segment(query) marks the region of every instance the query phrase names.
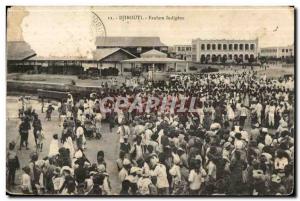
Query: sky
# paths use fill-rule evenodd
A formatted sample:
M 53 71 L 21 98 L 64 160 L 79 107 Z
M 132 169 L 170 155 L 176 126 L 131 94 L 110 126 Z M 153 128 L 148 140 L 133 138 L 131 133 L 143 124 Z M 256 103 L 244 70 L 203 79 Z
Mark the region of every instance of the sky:
M 103 26 L 105 27 L 107 36 L 159 36 L 162 42 L 169 46 L 181 44 L 191 44 L 192 39 L 200 38 L 203 39 L 252 39 L 259 38 L 259 47 L 276 46 L 284 46 L 293 44 L 294 40 L 294 9 L 290 7 L 177 7 L 124 7 L 13 7 L 8 10 L 7 21 L 7 41 L 24 40 L 30 44 L 32 48 L 41 56 L 84 56 L 91 57 L 91 53 L 95 48 L 95 39 L 98 34 L 102 35 Z M 143 20 L 120 20 L 119 16 L 137 16 L 141 16 Z M 93 19 L 92 11 L 96 13 L 101 18 L 103 25 L 96 25 Z M 165 18 L 171 16 L 179 17 L 182 19 L 176 21 Z

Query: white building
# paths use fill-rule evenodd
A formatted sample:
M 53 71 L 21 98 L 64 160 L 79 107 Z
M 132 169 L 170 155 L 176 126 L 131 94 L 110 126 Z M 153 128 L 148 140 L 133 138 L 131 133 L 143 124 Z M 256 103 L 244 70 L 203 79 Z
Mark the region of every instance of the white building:
M 192 46 L 190 45 L 174 45 L 171 49 L 171 51 L 172 57 L 183 60 L 190 61 L 192 60 Z
M 250 61 L 255 61 L 258 56 L 258 39 L 252 40 L 228 40 L 224 39 L 220 40 L 204 40 L 199 38 L 192 41 L 192 61 L 196 62 L 205 63 L 243 63 L 247 63 Z
M 153 49 L 147 52 L 143 53 L 142 53 L 140 58 L 129 59 L 121 61 L 122 65 L 127 66 L 126 71 L 131 71 L 134 69 L 141 69 L 142 73 L 147 73 L 149 76 L 149 72 L 151 74 L 151 78 L 148 77 L 148 79 L 159 80 L 164 80 L 168 79 L 170 74 L 176 72 L 187 72 L 188 70 L 188 62 L 184 60 L 176 59 L 172 58 L 168 58 L 166 53 L 156 50 L 157 49 Z M 127 68 L 130 68 L 130 70 L 127 70 Z
M 290 46 L 274 47 L 265 47 L 260 49 L 260 57 L 263 57 L 277 59 L 284 59 L 288 57 L 293 57 L 294 55 L 294 45 L 288 45 Z

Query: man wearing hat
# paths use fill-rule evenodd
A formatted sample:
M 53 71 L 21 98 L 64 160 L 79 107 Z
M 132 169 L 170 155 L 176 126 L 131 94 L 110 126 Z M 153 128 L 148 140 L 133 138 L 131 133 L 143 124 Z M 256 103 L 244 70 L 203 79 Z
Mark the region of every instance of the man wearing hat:
M 288 126 L 287 122 L 282 119 L 281 121 L 280 119 L 280 123 L 278 128 L 277 131 L 279 134 L 284 131 L 288 131 Z
M 235 137 L 234 144 L 235 148 L 240 150 L 245 148 L 246 143 L 245 142 L 242 138 L 242 135 L 240 130 L 236 130 L 235 136 L 233 137 Z
M 229 160 L 230 159 L 231 159 L 232 148 L 233 148 L 232 144 L 229 142 L 225 142 L 223 146 L 222 157 Z
M 138 179 L 137 184 L 139 194 L 144 195 L 150 195 L 150 190 L 149 186 L 152 184 L 152 181 L 151 181 L 149 172 L 143 172 L 140 178 Z
M 124 142 L 124 137 L 125 135 L 129 136 L 130 134 L 130 130 L 129 126 L 125 125 L 125 124 L 123 121 L 118 128 L 117 133 L 120 137 L 119 141 L 120 143 L 120 144 Z
M 130 152 L 131 158 L 135 160 L 136 161 L 141 158 L 143 158 L 145 150 L 145 146 L 142 143 L 142 137 L 139 135 L 137 135 L 135 141 L 132 146 Z
M 130 137 L 126 134 L 125 136 L 124 134 L 123 141 L 124 139 L 123 143 L 120 144 L 120 151 L 122 151 L 127 155 L 128 155 L 131 149 L 131 145 L 128 141 L 128 137 Z
M 172 190 L 172 194 L 175 195 L 181 194 L 183 190 L 184 187 L 182 186 L 183 182 L 182 181 L 181 170 L 180 166 L 181 162 L 179 156 L 177 154 L 173 154 L 173 166 L 169 169 L 169 173 L 172 177 L 172 181 L 170 186 Z
M 146 123 L 145 127 L 145 131 L 143 133 L 143 144 L 147 146 L 148 145 L 150 140 L 153 133 L 153 131 L 151 130 L 153 126 L 153 124 L 151 123 Z
M 254 124 L 252 124 L 252 128 L 250 132 L 250 140 L 257 141 L 258 136 L 260 135 L 259 124 L 258 122 Z
M 85 140 L 84 134 L 84 130 L 80 121 L 77 122 L 76 137 L 76 143 L 78 148 L 84 149 L 84 138 Z
M 123 166 L 119 173 L 119 178 L 122 183 L 129 174 L 129 172 L 131 168 L 131 163 L 126 157 L 123 161 Z
M 202 182 L 203 184 L 204 179 L 207 175 L 206 171 L 202 168 L 202 164 L 201 160 L 197 159 L 193 159 L 192 161 L 191 159 L 191 169 L 189 173 L 188 179 L 189 185 L 189 195 L 199 195 L 201 188 L 203 186 Z
M 125 181 L 129 181 L 130 187 L 130 191 L 132 195 L 136 195 L 138 192 L 138 188 L 137 183 L 139 179 L 139 175 L 141 175 L 141 169 L 138 167 L 132 166 L 134 167 L 131 167 L 129 175 L 126 176 Z
M 153 133 L 150 138 L 148 145 L 148 146 L 152 146 L 153 148 L 153 152 L 156 152 L 156 154 L 159 150 L 159 145 L 157 141 L 158 137 L 159 137 L 158 134 L 154 133 Z
M 272 137 L 268 134 L 268 128 L 264 128 L 266 127 L 262 128 L 262 134 L 264 137 L 264 143 L 266 146 L 271 145 L 273 141 Z
M 22 168 L 23 172 L 21 181 L 21 187 L 23 194 L 31 194 L 32 192 L 32 186 L 30 174 L 30 167 L 28 166 L 26 166 Z
M 158 194 L 161 195 L 168 195 L 169 193 L 169 183 L 167 177 L 166 166 L 161 163 L 162 162 L 160 158 L 160 160 L 159 163 L 156 163 L 154 170 L 153 170 L 151 175 L 156 177 L 157 179 L 157 183 L 156 185 L 158 189 Z

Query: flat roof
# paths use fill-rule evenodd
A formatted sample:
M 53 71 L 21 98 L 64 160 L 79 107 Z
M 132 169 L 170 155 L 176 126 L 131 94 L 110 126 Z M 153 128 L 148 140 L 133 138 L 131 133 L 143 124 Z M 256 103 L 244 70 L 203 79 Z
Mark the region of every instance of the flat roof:
M 149 58 L 138 58 L 126 60 L 123 60 L 120 62 L 125 63 L 132 63 L 136 62 L 153 63 L 169 63 L 184 62 L 188 62 L 184 60 L 175 59 L 171 58 L 159 58 L 151 57 Z

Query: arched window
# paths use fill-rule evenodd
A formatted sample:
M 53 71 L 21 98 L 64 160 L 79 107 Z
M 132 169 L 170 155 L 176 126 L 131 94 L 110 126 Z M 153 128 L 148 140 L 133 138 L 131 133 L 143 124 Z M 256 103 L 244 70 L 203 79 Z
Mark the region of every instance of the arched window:
M 253 54 L 251 54 L 249 60 L 247 60 L 251 63 L 255 61 L 255 58 Z
M 238 44 L 234 44 L 234 50 L 238 50 Z
M 218 44 L 218 50 L 221 50 L 222 49 L 222 45 L 220 44 Z
M 212 44 L 212 50 L 216 50 L 216 44 Z
M 221 54 L 217 55 L 217 61 L 220 62 L 221 62 Z
M 234 54 L 234 59 L 233 59 L 235 63 L 238 63 L 239 59 L 237 54 Z
M 243 50 L 244 49 L 244 45 L 243 44 L 239 44 L 239 50 Z
M 205 55 L 203 53 L 200 58 L 200 63 L 205 63 L 206 59 Z
M 249 44 L 245 44 L 245 50 L 249 50 Z
M 249 55 L 247 54 L 245 54 L 245 60 L 249 60 Z
M 212 56 L 212 62 L 216 62 L 217 61 L 217 57 L 214 53 Z
M 206 62 L 208 62 L 212 59 L 211 58 L 210 54 L 207 54 L 206 57 Z
M 243 61 L 243 54 L 240 54 L 239 57 L 240 60 Z
M 227 61 L 227 56 L 228 55 L 224 54 L 221 59 L 221 62 L 224 63 Z

